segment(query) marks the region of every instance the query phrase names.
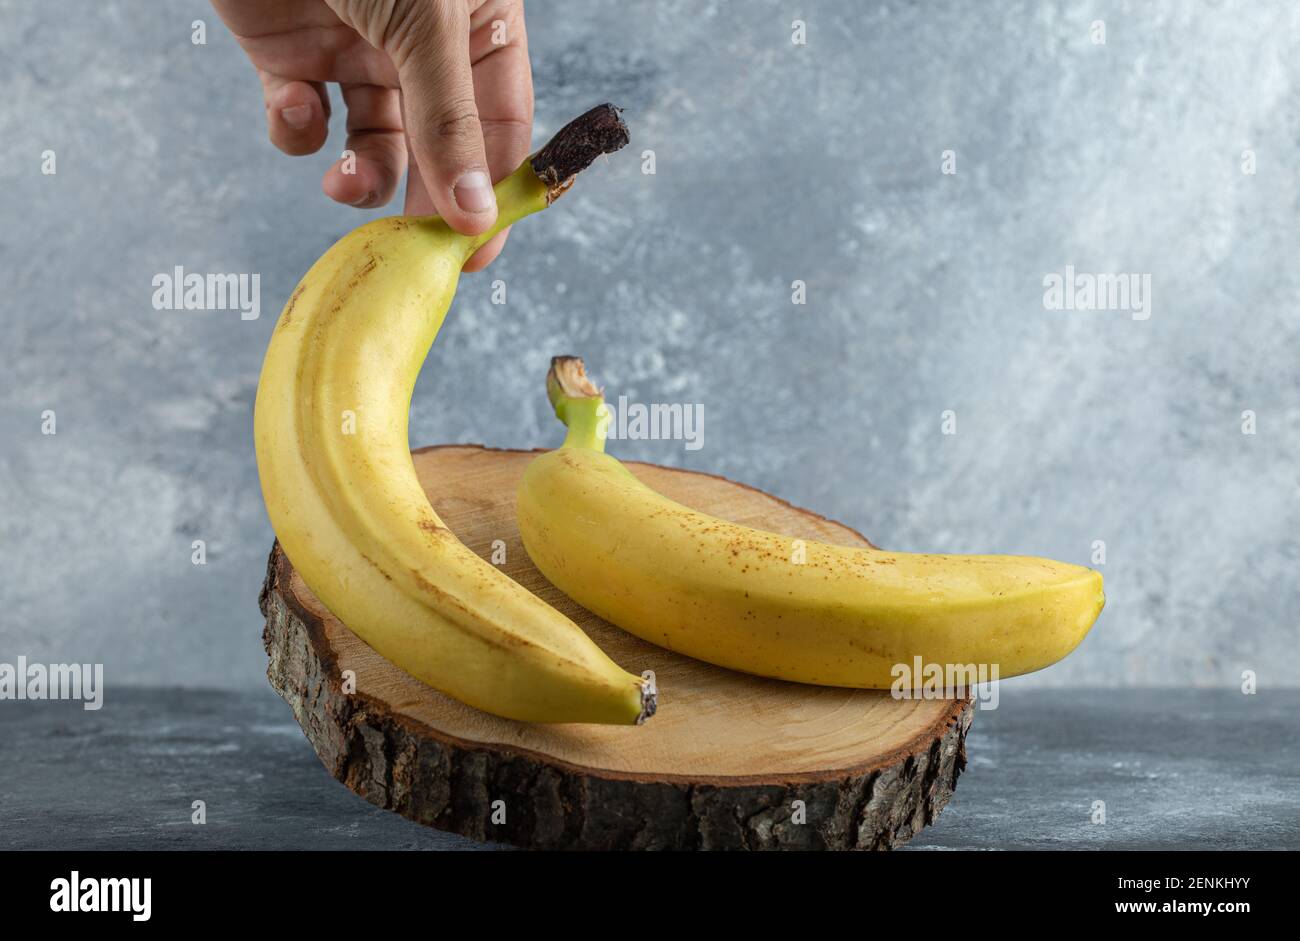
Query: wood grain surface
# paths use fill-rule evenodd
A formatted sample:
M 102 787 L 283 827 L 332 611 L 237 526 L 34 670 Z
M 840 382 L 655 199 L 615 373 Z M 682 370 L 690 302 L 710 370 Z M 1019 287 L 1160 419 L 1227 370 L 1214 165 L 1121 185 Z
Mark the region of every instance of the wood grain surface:
M 443 446 L 415 452 L 415 468 L 436 512 L 466 545 L 484 558 L 506 553 L 502 571 L 574 619 L 615 661 L 631 672 L 654 669 L 660 690 L 658 713 L 644 726 L 537 725 L 502 719 L 461 704 L 401 672 L 369 648 L 319 603 L 278 548 L 273 551 L 262 599 L 272 683 L 291 706 L 323 761 L 334 775 L 372 802 L 445 830 L 527 846 L 574 848 L 885 848 L 905 842 L 943 808 L 965 763 L 964 740 L 974 709 L 968 700 L 893 700 L 887 692 L 816 687 L 750 676 L 696 661 L 639 640 L 588 613 L 550 585 L 528 560 L 514 523 L 514 493 L 532 452 L 490 450 L 472 446 Z M 642 464 L 628 464 L 638 478 L 675 500 L 726 519 L 798 537 L 850 545 L 870 545 L 854 531 L 748 487 L 709 475 Z M 343 693 L 344 670 L 356 674 L 356 692 Z

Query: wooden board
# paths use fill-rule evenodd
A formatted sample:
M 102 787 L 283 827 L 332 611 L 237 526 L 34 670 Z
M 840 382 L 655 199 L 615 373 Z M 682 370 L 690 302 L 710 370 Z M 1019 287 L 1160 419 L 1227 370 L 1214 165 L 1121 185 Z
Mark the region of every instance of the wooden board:
M 277 547 L 273 549 L 261 598 L 271 683 L 288 703 L 330 773 L 372 803 L 429 825 L 479 839 L 540 848 L 890 848 L 904 843 L 939 814 L 965 765 L 965 737 L 975 710 L 969 700 L 896 701 L 886 692 L 815 687 L 755 677 L 712 666 L 643 642 L 586 612 L 548 583 L 527 559 L 514 520 L 514 494 L 531 452 L 491 450 L 475 446 L 442 446 L 414 452 L 415 467 L 437 513 L 472 550 L 489 559 L 497 539 L 505 543 L 504 572 L 574 619 L 614 660 L 629 671 L 655 670 L 659 689 L 659 712 L 644 726 L 536 725 L 500 719 L 454 701 L 401 672 L 365 645 L 318 602 Z M 724 518 L 799 537 L 851 545 L 870 544 L 846 527 L 720 477 L 642 464 L 628 466 L 649 485 L 678 501 Z M 344 670 L 356 673 L 356 692 L 343 692 Z

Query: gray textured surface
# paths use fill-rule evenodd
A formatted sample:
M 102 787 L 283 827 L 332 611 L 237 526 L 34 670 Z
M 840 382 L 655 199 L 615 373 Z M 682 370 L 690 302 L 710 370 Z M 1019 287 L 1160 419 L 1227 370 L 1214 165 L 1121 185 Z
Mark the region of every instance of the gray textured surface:
M 1300 692 L 1284 691 L 1249 697 L 1223 690 L 1029 690 L 1003 696 L 998 708 L 977 715 L 968 739 L 969 765 L 936 825 L 921 832 L 910 849 L 1300 849 L 1300 743 L 1295 734 Z M 468 849 L 482 846 L 376 809 L 333 780 L 321 766 L 286 706 L 268 691 L 237 693 L 123 690 L 96 715 L 66 703 L 31 704 L 0 710 L 0 767 L 6 768 L 5 787 L 0 790 L 0 846 L 19 848 L 112 849 L 163 848 L 254 849 Z M 191 803 L 197 799 L 207 804 L 207 824 L 191 824 Z M 1106 823 L 1090 823 L 1094 800 L 1106 802 Z
M 1276 686 L 1300 677 L 1296 584 L 1300 407 L 1297 307 L 1300 5 L 1290 2 L 1225 4 L 1026 2 L 626 4 L 585 0 L 531 11 L 540 139 L 582 108 L 606 98 L 626 106 L 634 147 L 593 171 L 552 215 L 520 225 L 505 257 L 486 274 L 468 277 L 415 395 L 412 441 L 534 446 L 559 440 L 540 388 L 547 356 L 582 353 L 613 395 L 705 405 L 705 448 L 687 453 L 675 442 L 622 442 L 617 454 L 724 473 L 851 524 L 889 548 L 1035 553 L 1086 563 L 1093 540 L 1106 540 L 1108 608 L 1076 656 L 1021 685 L 1237 684 L 1243 668 Z M 0 268 L 3 272 L 6 367 L 0 382 L 0 659 L 105 661 L 108 681 L 255 688 L 265 683 L 255 598 L 269 541 L 249 436 L 255 380 L 274 316 L 299 277 L 330 242 L 368 215 L 326 201 L 318 182 L 340 139 L 312 158 L 284 158 L 265 139 L 259 85 L 241 53 L 203 2 L 0 2 Z M 1045 312 L 1041 278 L 1072 263 L 1081 271 L 1151 272 L 1154 314 L 1144 323 L 1118 312 Z M 173 269 L 261 273 L 263 317 L 247 324 L 234 313 L 154 311 L 150 278 Z M 792 14 L 808 21 L 808 46 L 791 45 Z M 190 21 L 209 22 L 208 46 L 190 45 Z M 41 410 L 57 410 L 59 435 L 39 434 Z M 193 538 L 208 541 L 208 566 L 189 564 Z M 492 278 L 508 282 L 509 304 L 489 303 Z M 939 435 L 942 410 L 957 411 L 958 435 Z M 45 148 L 58 152 L 58 176 L 38 172 Z M 1239 433 L 1242 410 L 1258 412 L 1258 435 Z M 639 173 L 641 149 L 656 150 L 657 175 Z M 1088 41 L 1092 19 L 1107 20 L 1107 45 Z M 790 305 L 792 280 L 807 281 L 808 305 Z M 939 173 L 943 150 L 958 152 L 957 175 Z M 1240 172 L 1243 149 L 1258 152 L 1258 174 Z

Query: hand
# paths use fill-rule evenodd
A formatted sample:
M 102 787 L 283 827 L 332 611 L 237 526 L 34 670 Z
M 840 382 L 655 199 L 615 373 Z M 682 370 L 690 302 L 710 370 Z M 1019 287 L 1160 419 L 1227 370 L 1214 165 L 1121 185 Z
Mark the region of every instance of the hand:
M 355 154 L 355 173 L 345 173 L 342 158 L 328 170 L 321 183 L 325 193 L 337 201 L 368 209 L 389 203 L 404 172 L 408 175 L 404 212 L 423 215 L 438 213 L 453 229 L 472 236 L 488 230 L 497 218 L 492 183 L 511 173 L 529 153 L 533 115 L 533 92 L 521 0 L 213 0 L 217 13 L 238 39 L 261 78 L 271 142 L 288 155 L 316 153 L 325 144 L 330 105 L 326 82 L 338 82 L 348 111 L 346 148 Z M 476 252 L 464 270 L 471 271 L 485 267 L 500 251 L 508 232 L 502 232 Z

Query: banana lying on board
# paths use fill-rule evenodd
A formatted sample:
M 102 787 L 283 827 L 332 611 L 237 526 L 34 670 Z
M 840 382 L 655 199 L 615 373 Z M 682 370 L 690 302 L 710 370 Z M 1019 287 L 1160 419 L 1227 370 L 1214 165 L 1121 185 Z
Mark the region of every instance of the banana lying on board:
M 458 235 L 437 217 L 391 217 L 368 223 L 342 238 L 317 261 L 293 292 L 274 331 L 260 378 L 255 409 L 256 454 L 266 506 L 281 546 L 308 586 L 332 612 L 377 652 L 408 673 L 463 702 L 503 717 L 540 722 L 640 723 L 657 707 L 653 678 L 630 675 L 615 664 L 571 621 L 466 548 L 435 514 L 417 479 L 408 444 L 408 414 L 414 383 L 454 295 L 462 266 L 475 250 L 508 225 L 547 207 L 596 156 L 620 149 L 629 138 L 616 108 L 604 104 L 574 121 L 495 189 L 500 213 L 494 229 L 475 238 Z
M 528 556 L 553 584 L 590 611 L 641 638 L 695 658 L 753 674 L 820 685 L 888 689 L 897 684 L 899 664 L 984 664 L 1006 677 L 1041 669 L 1066 656 L 1088 632 L 1104 605 L 1101 575 L 1082 566 L 1029 557 L 910 554 L 799 541 L 717 519 L 678 504 L 649 488 L 603 449 L 607 416 L 600 391 L 587 379 L 581 359 L 557 356 L 546 381 L 555 413 L 569 428 L 563 447 L 536 457 L 527 467 L 517 494 L 518 524 Z M 917 674 L 910 684 L 919 689 L 924 678 Z

